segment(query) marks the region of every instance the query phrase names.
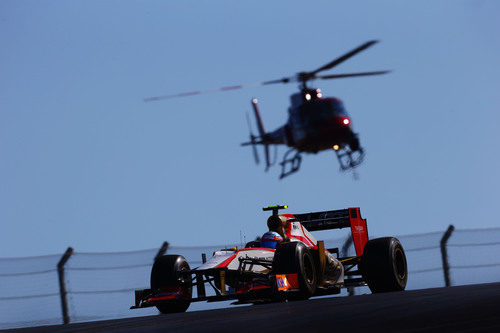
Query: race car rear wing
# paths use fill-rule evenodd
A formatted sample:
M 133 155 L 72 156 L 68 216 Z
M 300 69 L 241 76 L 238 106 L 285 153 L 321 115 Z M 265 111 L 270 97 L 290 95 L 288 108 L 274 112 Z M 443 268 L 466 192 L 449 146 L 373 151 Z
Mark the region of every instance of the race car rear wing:
M 358 207 L 346 209 L 298 214 L 293 214 L 295 219 L 288 220 L 289 222 L 298 221 L 309 231 L 316 231 L 323 230 L 338 229 L 350 227 L 357 256 L 361 256 L 365 245 L 368 240 L 368 236 L 366 219 L 361 219 L 360 208 Z

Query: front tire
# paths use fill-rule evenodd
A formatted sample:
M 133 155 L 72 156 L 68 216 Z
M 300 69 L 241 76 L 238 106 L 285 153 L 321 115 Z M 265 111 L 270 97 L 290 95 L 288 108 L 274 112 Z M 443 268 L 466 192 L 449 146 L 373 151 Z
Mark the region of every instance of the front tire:
M 166 300 L 156 305 L 157 309 L 163 314 L 181 312 L 185 312 L 188 308 L 190 306 L 192 294 L 192 286 L 186 286 L 179 272 L 190 270 L 189 265 L 184 257 L 179 255 L 165 255 L 158 258 L 153 265 L 151 273 L 151 289 L 153 293 L 159 292 L 163 289 L 171 287 L 180 287 L 186 297 L 181 299 L 176 299 Z
M 309 249 L 302 242 L 290 242 L 280 244 L 277 246 L 273 261 L 273 274 L 297 274 L 300 292 L 298 292 L 287 294 L 287 299 L 292 300 L 307 299 L 313 295 L 316 291 L 317 279 L 316 270 L 313 257 Z
M 361 261 L 361 270 L 366 282 L 373 293 L 400 291 L 404 290 L 406 286 L 408 273 L 406 257 L 402 246 L 398 239 L 393 237 L 387 237 L 370 240 L 366 243 Z

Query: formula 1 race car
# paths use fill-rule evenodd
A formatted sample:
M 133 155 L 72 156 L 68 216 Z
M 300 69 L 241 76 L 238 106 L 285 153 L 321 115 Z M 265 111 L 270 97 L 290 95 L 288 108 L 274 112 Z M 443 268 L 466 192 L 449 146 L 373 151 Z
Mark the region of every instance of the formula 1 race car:
M 278 214 L 279 210 L 288 207 L 278 205 L 262 208 L 273 212 L 267 222 L 270 232 L 276 236 L 276 247 L 268 246 L 264 239 L 247 243 L 244 249 L 235 248 L 216 251 L 207 262 L 203 256 L 203 264 L 193 270 L 182 255 L 165 255 L 158 258 L 153 265 L 151 273 L 151 289 L 135 290 L 135 304 L 131 309 L 156 306 L 161 313 L 185 312 L 191 302 L 235 300 L 233 304 L 256 303 L 307 299 L 313 296 L 336 294 L 340 293 L 342 288 L 368 286 L 373 293 L 396 291 L 401 291 L 405 289 L 407 278 L 407 265 L 406 258 L 402 245 L 396 238 L 388 237 L 368 240 L 366 220 L 361 218 L 359 207 L 340 210 L 316 212 L 304 214 Z M 309 231 L 335 229 L 350 228 L 356 256 L 340 258 L 338 248 L 326 249 L 323 241 L 317 241 Z M 213 289 L 212 295 L 206 295 L 206 283 Z M 196 289 L 196 297 L 193 297 L 193 289 Z

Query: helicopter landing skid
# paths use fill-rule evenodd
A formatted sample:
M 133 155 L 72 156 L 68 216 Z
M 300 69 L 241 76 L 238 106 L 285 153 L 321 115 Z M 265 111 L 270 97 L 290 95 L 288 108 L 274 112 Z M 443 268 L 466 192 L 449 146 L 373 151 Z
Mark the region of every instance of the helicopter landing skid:
M 283 158 L 283 160 L 280 164 L 282 168 L 280 178 L 281 179 L 294 173 L 298 171 L 300 167 L 302 159 L 300 152 L 299 152 L 294 149 L 289 149 L 285 154 Z M 293 152 L 295 152 L 295 154 L 290 159 L 289 155 Z M 287 167 L 290 166 L 289 168 Z
M 361 147 L 357 150 L 351 150 L 349 146 L 345 146 L 335 151 L 336 155 L 338 159 L 340 166 L 340 170 L 343 171 L 352 170 L 363 162 L 364 156 L 364 152 Z

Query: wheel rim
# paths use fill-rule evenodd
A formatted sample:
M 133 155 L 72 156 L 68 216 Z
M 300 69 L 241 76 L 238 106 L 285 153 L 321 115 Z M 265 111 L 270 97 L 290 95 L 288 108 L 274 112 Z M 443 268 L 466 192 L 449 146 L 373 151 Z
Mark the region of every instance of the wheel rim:
M 314 268 L 310 257 L 306 254 L 304 256 L 304 277 L 305 281 L 309 284 L 312 284 L 314 281 Z
M 185 278 L 179 273 L 183 271 L 187 271 L 190 269 L 188 264 L 186 263 L 187 264 L 183 264 L 178 273 L 179 277 L 179 281 L 183 290 L 189 293 L 190 294 L 192 294 L 192 286 L 187 286 L 187 282 Z
M 401 280 L 404 280 L 406 276 L 406 262 L 404 254 L 402 250 L 399 247 L 395 249 L 394 260 L 396 273 L 397 277 Z

